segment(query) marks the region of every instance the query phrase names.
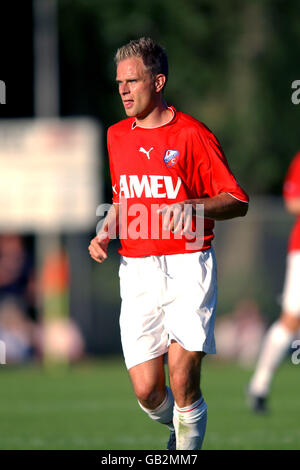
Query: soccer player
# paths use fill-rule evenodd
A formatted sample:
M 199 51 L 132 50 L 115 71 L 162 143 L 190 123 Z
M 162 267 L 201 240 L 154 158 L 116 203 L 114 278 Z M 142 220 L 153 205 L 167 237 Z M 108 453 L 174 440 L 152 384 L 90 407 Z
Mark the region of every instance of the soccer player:
M 216 265 L 212 245 L 214 221 L 246 215 L 249 198 L 236 181 L 230 170 L 218 140 L 204 124 L 166 104 L 162 94 L 168 78 L 168 61 L 166 51 L 150 38 L 139 38 L 120 48 L 116 55 L 116 81 L 127 118 L 109 128 L 107 136 L 113 192 L 113 204 L 98 235 L 90 242 L 89 251 L 92 258 L 101 264 L 107 257 L 107 246 L 114 233 L 114 225 L 121 219 L 119 227 L 121 244 L 120 287 L 122 301 L 120 319 L 122 346 L 126 365 L 140 406 L 150 418 L 168 427 L 170 431 L 168 449 L 191 450 L 201 449 L 206 427 L 207 407 L 200 388 L 200 373 L 202 358 L 209 353 L 215 353 L 214 325 L 217 296 Z M 191 242 L 191 225 L 196 226 L 197 207 L 204 207 L 204 228 L 196 243 Z M 166 386 L 164 362 L 167 353 L 170 388 Z
M 248 387 L 248 393 L 250 404 L 254 412 L 263 413 L 267 411 L 267 400 L 270 390 L 273 377 L 275 372 L 291 346 L 294 337 L 300 327 L 300 291 L 299 287 L 300 271 L 300 153 L 299 151 L 292 161 L 289 168 L 284 182 L 283 191 L 283 195 L 287 211 L 296 216 L 297 218 L 292 230 L 289 240 L 285 279 L 282 302 L 282 312 L 279 319 L 270 327 L 266 334 L 258 360 L 256 369 Z

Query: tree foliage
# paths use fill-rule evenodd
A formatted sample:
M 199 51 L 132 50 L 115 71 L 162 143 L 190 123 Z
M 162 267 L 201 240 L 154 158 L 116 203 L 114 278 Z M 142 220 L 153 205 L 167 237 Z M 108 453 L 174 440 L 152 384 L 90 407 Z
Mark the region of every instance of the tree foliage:
M 99 118 L 105 127 L 121 119 L 124 115 L 114 82 L 115 78 L 114 55 L 118 47 L 135 38 L 149 35 L 165 46 L 168 52 L 170 65 L 170 76 L 166 92 L 166 99 L 180 110 L 189 113 L 209 126 L 220 139 L 234 172 L 243 186 L 250 192 L 279 193 L 288 164 L 300 146 L 299 125 L 300 107 L 291 102 L 291 83 L 300 77 L 298 58 L 300 50 L 300 9 L 297 0 L 229 0 L 222 2 L 215 0 L 116 0 L 58 0 L 59 12 L 60 65 L 61 75 L 61 104 L 62 114 L 89 114 Z

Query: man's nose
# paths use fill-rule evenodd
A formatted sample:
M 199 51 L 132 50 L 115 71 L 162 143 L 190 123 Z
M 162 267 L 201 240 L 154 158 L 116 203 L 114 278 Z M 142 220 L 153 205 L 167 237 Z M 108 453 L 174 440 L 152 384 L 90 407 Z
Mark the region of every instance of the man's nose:
M 119 86 L 119 93 L 122 95 L 127 94 L 129 92 L 129 88 L 127 83 L 121 83 Z

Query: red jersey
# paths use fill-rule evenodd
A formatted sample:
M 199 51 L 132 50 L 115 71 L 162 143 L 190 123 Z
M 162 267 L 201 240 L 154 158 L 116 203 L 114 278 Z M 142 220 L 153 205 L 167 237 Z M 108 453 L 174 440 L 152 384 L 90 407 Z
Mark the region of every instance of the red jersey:
M 283 196 L 286 200 L 291 199 L 300 198 L 300 151 L 294 158 L 291 163 L 284 181 L 283 192 Z M 300 216 L 298 216 L 291 232 L 290 239 L 289 237 L 288 251 L 300 250 Z
M 163 204 L 171 204 L 185 200 L 211 197 L 225 192 L 246 203 L 248 202 L 248 196 L 238 184 L 229 168 L 226 158 L 218 141 L 211 131 L 202 123 L 190 116 L 171 107 L 174 116 L 167 124 L 154 128 L 143 128 L 136 125 L 135 118 L 128 118 L 110 127 L 107 136 L 113 194 L 113 203 L 119 203 L 125 200 L 127 221 L 125 231 L 132 224 L 137 226 L 137 208 L 140 207 L 139 220 L 144 223 L 139 237 L 130 235 L 130 230 L 120 236 L 121 244 L 120 253 L 125 256 L 136 257 L 184 253 L 199 250 L 199 248 L 187 249 L 187 239 L 183 236 L 179 239 L 169 232 L 169 239 L 164 238 L 161 231 L 162 219 L 161 214 L 158 223 L 160 227 L 159 235 L 152 233 L 152 220 L 158 207 Z M 201 250 L 210 248 L 213 237 L 214 220 L 204 218 L 204 235 Z

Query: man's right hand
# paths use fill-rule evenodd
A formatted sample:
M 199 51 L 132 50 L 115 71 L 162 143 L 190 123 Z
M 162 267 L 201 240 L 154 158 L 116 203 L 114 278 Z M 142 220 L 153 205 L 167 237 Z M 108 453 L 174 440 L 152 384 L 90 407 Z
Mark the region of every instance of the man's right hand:
M 107 232 L 100 232 L 97 236 L 92 239 L 88 248 L 91 258 L 93 258 L 96 262 L 101 263 L 107 258 L 107 247 L 110 240 L 108 235 Z

